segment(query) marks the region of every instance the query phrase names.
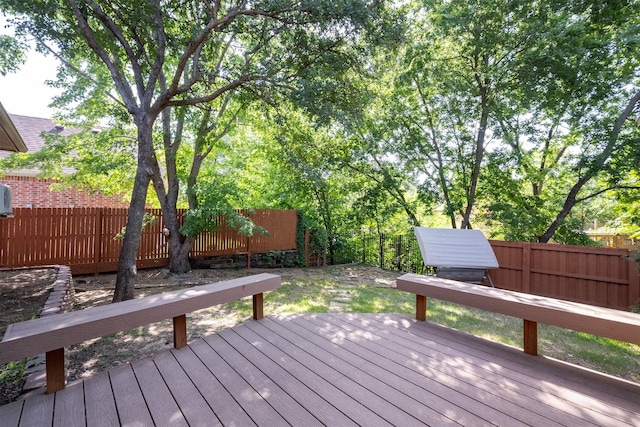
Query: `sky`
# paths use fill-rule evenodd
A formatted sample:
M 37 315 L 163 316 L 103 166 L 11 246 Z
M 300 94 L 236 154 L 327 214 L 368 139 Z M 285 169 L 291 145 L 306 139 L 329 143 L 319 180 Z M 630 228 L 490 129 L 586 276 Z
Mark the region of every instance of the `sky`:
M 28 53 L 28 59 L 18 72 L 9 74 L 5 76 L 0 76 L 0 101 L 8 113 L 35 117 L 50 118 L 54 112 L 48 106 L 55 95 L 59 93 L 59 89 L 55 89 L 45 85 L 45 80 L 54 80 L 56 75 L 56 60 L 51 56 L 45 56 L 32 50 Z M 5 28 L 5 19 L 0 15 L 0 34 L 13 34 L 12 30 Z

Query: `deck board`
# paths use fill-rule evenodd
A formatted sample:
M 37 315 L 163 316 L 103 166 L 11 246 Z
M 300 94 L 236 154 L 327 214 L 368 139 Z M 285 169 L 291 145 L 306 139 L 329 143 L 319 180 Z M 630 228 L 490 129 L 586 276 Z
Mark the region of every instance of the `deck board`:
M 52 395 L 36 395 L 31 398 L 26 400 L 23 407 L 23 411 L 20 420 L 20 427 L 43 426 L 51 425 L 53 420 L 54 396 Z
M 365 390 L 351 389 L 344 392 L 366 405 L 374 412 L 394 425 L 407 424 L 411 425 L 424 419 L 436 420 L 440 423 L 445 424 L 449 421 L 447 416 L 434 410 L 431 407 L 415 399 L 420 397 L 418 393 L 425 392 L 425 390 L 416 390 L 415 394 L 405 394 L 398 390 L 398 384 L 390 385 L 381 380 L 387 378 L 377 369 L 373 371 L 367 369 L 370 365 L 371 361 L 360 357 L 347 350 L 350 344 L 347 340 L 339 345 L 318 335 L 318 330 L 306 329 L 300 322 L 288 323 L 284 326 L 268 324 L 268 326 L 278 330 L 281 334 L 288 334 L 295 333 L 300 338 L 296 340 L 300 347 L 312 354 L 317 354 L 332 360 L 337 370 L 343 375 L 351 379 L 364 388 Z M 476 425 L 482 424 L 482 420 L 474 418 Z M 398 378 L 390 378 L 386 381 L 394 381 Z
M 271 425 L 282 425 L 286 423 L 280 414 L 271 407 L 251 385 L 246 382 L 242 376 L 241 376 L 203 340 L 199 340 L 189 345 L 194 351 L 194 352 L 207 367 L 216 377 L 223 386 L 233 396 L 237 403 L 251 418 L 256 424 Z
M 54 406 L 54 415 L 53 426 L 75 427 L 86 426 L 86 422 L 84 400 L 84 383 L 80 381 L 68 386 L 56 394 Z
M 247 414 L 238 404 L 233 397 L 222 385 L 214 375 L 213 375 L 196 355 L 191 348 L 187 346 L 177 350 L 172 350 L 172 353 L 210 407 L 211 407 L 222 425 L 238 425 L 247 426 L 255 424 Z M 211 425 L 215 425 L 212 419 Z
M 165 351 L 154 357 L 155 364 L 167 385 L 172 395 L 182 412 L 189 426 L 214 426 L 219 424 L 217 417 L 204 398 L 198 391 L 196 387 L 182 368 L 171 352 Z
M 355 400 L 348 394 L 336 386 L 335 382 L 344 376 L 332 368 L 329 364 L 298 348 L 291 342 L 273 332 L 264 326 L 265 322 L 253 322 L 246 324 L 246 328 L 239 328 L 239 333 L 247 334 L 249 329 L 261 338 L 252 342 L 265 353 L 272 355 L 272 359 L 297 378 L 312 387 L 316 393 L 330 404 L 350 418 L 362 425 L 384 425 L 386 421 Z
M 403 315 L 331 314 L 293 314 L 269 316 L 259 321 L 251 321 L 198 340 L 179 350 L 171 349 L 77 382 L 52 395 L 37 394 L 0 407 L 0 426 L 82 425 L 265 425 L 343 426 L 354 425 L 530 425 L 537 426 L 640 425 L 640 385 L 590 371 L 543 357 L 528 355 L 519 350 Z
M 295 343 L 302 349 L 319 358 L 331 360 L 333 368 L 340 372 L 343 376 L 334 382 L 337 387 L 341 388 L 344 393 L 365 406 L 371 411 L 393 425 L 421 425 L 419 417 L 430 410 L 404 395 L 372 375 L 360 369 L 357 365 L 364 361 L 350 359 L 350 355 L 341 353 L 338 345 L 334 343 L 328 343 L 312 331 L 307 330 L 296 324 L 287 324 L 289 330 L 299 334 L 300 339 L 295 339 Z M 385 399 L 380 395 L 385 394 Z
M 602 375 L 590 375 L 582 369 L 577 376 L 567 375 L 569 370 L 576 370 L 577 366 L 558 369 L 558 363 L 540 363 L 549 362 L 545 358 L 527 355 L 517 349 L 504 346 L 487 346 L 484 340 L 434 325 L 416 323 L 412 329 L 416 336 L 431 339 L 434 334 L 439 334 L 439 339 L 446 338 L 450 339 L 451 346 L 446 353 L 451 355 L 451 349 L 455 348 L 467 354 L 467 359 L 481 369 L 492 368 L 490 372 L 500 380 L 495 390 L 510 389 L 522 394 L 533 401 L 526 406 L 530 409 L 535 402 L 544 403 L 541 415 L 552 416 L 560 411 L 579 419 L 574 421 L 599 425 L 612 425 L 617 419 L 624 424 L 629 422 L 628 411 L 638 412 L 640 408 L 640 400 L 637 392 L 638 386 L 627 383 L 636 391 L 629 390 L 625 398 L 619 398 L 619 393 L 609 394 L 608 379 Z M 409 339 L 408 343 L 418 349 L 426 348 L 425 342 Z M 604 406 L 600 403 L 604 397 L 608 403 Z M 620 385 L 625 386 L 626 381 L 616 381 Z M 480 376 L 489 377 L 491 376 L 480 372 Z M 438 339 L 431 344 L 437 345 Z
M 18 426 L 22 412 L 24 403 L 24 400 L 19 400 L 10 403 L 6 405 L 0 406 L 0 420 L 2 420 L 2 425 L 13 426 Z
M 256 366 L 256 362 L 250 358 L 256 354 L 246 354 L 235 348 L 222 338 L 220 334 L 205 337 L 205 341 L 240 375 L 246 380 L 249 385 L 291 425 L 312 426 L 321 424 L 317 418 L 315 417 L 289 394 L 282 389 L 278 384 L 266 375 Z M 288 376 L 287 380 L 294 380 Z
M 85 399 L 85 406 L 87 426 L 99 426 L 118 425 L 119 421 L 111 386 L 107 372 L 102 372 L 84 381 L 84 389 L 85 395 L 90 397 Z
M 436 397 L 430 396 L 426 402 L 438 408 L 444 414 L 453 414 L 456 421 L 466 425 L 484 423 L 503 425 L 522 425 L 528 422 L 544 422 L 551 424 L 547 419 L 530 420 L 523 418 L 521 408 L 514 410 L 512 403 L 499 397 L 490 399 L 483 393 L 477 389 L 477 385 L 464 387 L 465 382 L 460 379 L 461 366 L 438 370 L 434 369 L 424 372 L 422 366 L 434 365 L 429 358 L 416 359 L 417 352 L 413 351 L 401 352 L 396 348 L 387 348 L 382 338 L 367 332 L 366 339 L 357 339 L 357 344 L 358 348 L 350 349 L 354 353 L 359 354 L 363 360 L 372 360 L 378 362 L 374 365 L 367 365 L 372 371 L 383 369 L 389 374 L 383 378 L 404 378 L 413 386 L 407 389 L 407 393 L 412 396 L 425 394 L 430 391 Z M 342 330 L 333 323 L 324 323 L 325 332 L 328 336 L 352 333 L 348 330 Z M 434 362 L 440 355 L 432 355 Z M 418 365 L 419 369 L 412 369 L 412 365 Z M 451 388 L 450 384 L 457 384 Z M 351 338 L 356 339 L 357 335 Z M 456 408 L 454 412 L 450 410 Z
M 152 425 L 153 421 L 148 408 L 130 364 L 125 364 L 109 371 L 109 376 L 121 425 Z
M 163 425 L 180 427 L 188 425 L 183 412 L 174 398 L 152 359 L 146 358 L 132 363 L 133 370 L 154 422 L 157 425 Z
M 478 370 L 483 368 L 476 366 L 461 353 L 437 347 L 430 348 L 428 340 L 416 343 L 416 338 L 408 339 L 387 334 L 384 329 L 376 329 L 375 323 L 367 326 L 361 322 L 355 328 L 363 329 L 377 338 L 379 345 L 385 348 L 385 354 L 390 358 L 407 357 L 406 367 L 423 376 L 431 377 L 435 383 L 443 382 L 456 384 L 456 391 L 464 396 L 466 408 L 474 408 L 475 413 L 482 413 L 493 422 L 501 425 L 514 423 L 518 421 L 531 425 L 573 425 L 577 420 L 561 411 L 556 411 L 548 407 L 544 414 L 535 413 L 528 408 L 535 407 L 535 400 L 531 398 L 521 383 L 513 387 L 514 393 L 504 396 L 503 389 L 507 386 L 501 376 L 497 377 L 495 372 Z M 492 407 L 497 413 L 491 414 L 477 406 Z M 354 330 L 353 323 L 347 323 L 340 326 Z M 449 381 L 442 381 L 441 376 L 449 376 Z M 452 396 L 452 401 L 460 402 L 460 398 Z M 364 341 L 363 346 L 371 345 Z M 504 419 L 500 413 L 508 417 Z M 494 378 L 500 378 L 498 383 Z M 479 353 L 475 357 L 481 357 Z
M 295 376 L 276 363 L 252 344 L 245 340 L 247 328 L 239 328 L 235 330 L 225 330 L 218 335 L 244 355 L 263 373 L 282 388 L 288 395 L 292 397 L 304 408 L 309 408 L 312 413 L 318 416 L 317 420 L 324 425 L 338 425 L 343 426 L 356 425 L 353 421 L 320 396 L 312 389 Z M 294 413 L 295 417 L 286 419 L 294 425 L 299 425 L 298 416 Z M 235 331 L 245 332 L 243 336 Z M 315 418 L 309 422 L 316 423 Z

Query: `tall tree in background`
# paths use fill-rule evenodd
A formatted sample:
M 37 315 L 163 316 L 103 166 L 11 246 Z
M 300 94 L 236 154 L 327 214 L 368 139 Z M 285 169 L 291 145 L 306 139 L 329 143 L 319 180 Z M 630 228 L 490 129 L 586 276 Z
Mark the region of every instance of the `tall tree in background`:
M 637 127 L 633 121 L 639 95 L 636 83 L 638 69 L 637 34 L 638 6 L 636 2 L 610 2 L 589 4 L 570 2 L 545 6 L 529 20 L 522 23 L 538 33 L 514 65 L 515 78 L 511 82 L 510 114 L 497 116 L 499 127 L 495 133 L 503 143 L 501 149 L 492 153 L 493 163 L 486 178 L 495 184 L 487 187 L 487 205 L 494 220 L 513 238 L 546 242 L 555 236 L 556 241 L 568 243 L 582 243 L 580 230 L 585 226 L 569 217 L 573 208 L 613 189 L 634 187 L 624 180 L 620 162 L 614 162 L 637 137 Z
M 456 218 L 460 218 L 459 228 L 472 228 L 471 220 L 478 195 L 478 185 L 488 145 L 492 141 L 495 118 L 505 107 L 504 99 L 509 97 L 504 85 L 513 77 L 513 64 L 533 35 L 520 22 L 530 16 L 535 6 L 521 2 L 498 0 L 471 1 L 424 1 L 412 11 L 414 25 L 405 51 L 393 65 L 396 70 L 394 99 L 397 107 L 390 115 L 390 120 L 397 127 L 394 136 L 398 141 L 396 153 L 416 175 L 422 176 L 422 195 L 431 199 L 437 198 L 443 203 L 452 227 L 456 228 Z
M 25 2 L 18 0 L 0 0 L 0 9 L 15 15 L 13 22 L 19 32 L 31 34 L 41 49 L 50 51 L 89 85 L 104 88 L 111 101 L 128 112 L 137 132 L 137 165 L 125 235 L 119 260 L 114 301 L 133 298 L 133 278 L 136 273 L 136 260 L 148 187 L 160 169 L 154 148 L 153 130 L 156 120 L 165 109 L 196 105 L 213 101 L 227 93 L 249 83 L 279 83 L 279 75 L 269 74 L 274 68 L 268 65 L 281 64 L 289 69 L 313 61 L 314 53 L 338 45 L 365 25 L 372 29 L 372 18 L 380 4 L 354 0 L 338 4 L 328 1 L 302 3 L 263 1 L 248 5 L 244 2 L 198 1 L 187 2 L 152 0 L 140 1 L 44 0 Z M 97 81 L 95 75 L 103 77 L 107 73 L 109 80 Z M 106 72 L 92 73 L 97 68 Z M 288 50 L 292 46 L 306 48 Z

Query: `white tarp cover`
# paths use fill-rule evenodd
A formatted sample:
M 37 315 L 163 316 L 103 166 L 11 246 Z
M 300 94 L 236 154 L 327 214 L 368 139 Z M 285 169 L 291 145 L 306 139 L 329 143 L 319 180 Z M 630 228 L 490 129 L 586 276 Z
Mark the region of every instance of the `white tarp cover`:
M 425 265 L 435 267 L 472 268 L 489 269 L 498 268 L 499 265 L 492 248 L 485 236 L 480 230 L 428 228 L 422 227 L 415 227 L 415 232 Z

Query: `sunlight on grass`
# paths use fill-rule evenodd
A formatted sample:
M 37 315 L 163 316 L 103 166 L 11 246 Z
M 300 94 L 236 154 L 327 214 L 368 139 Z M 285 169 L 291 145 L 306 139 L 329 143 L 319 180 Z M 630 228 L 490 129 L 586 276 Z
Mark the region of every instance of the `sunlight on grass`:
M 363 285 L 357 287 L 349 290 L 348 293 L 353 298 L 346 304 L 351 312 L 362 313 L 403 313 L 410 314 L 414 312 L 413 303 L 414 299 L 412 295 L 389 288 L 380 288 Z

